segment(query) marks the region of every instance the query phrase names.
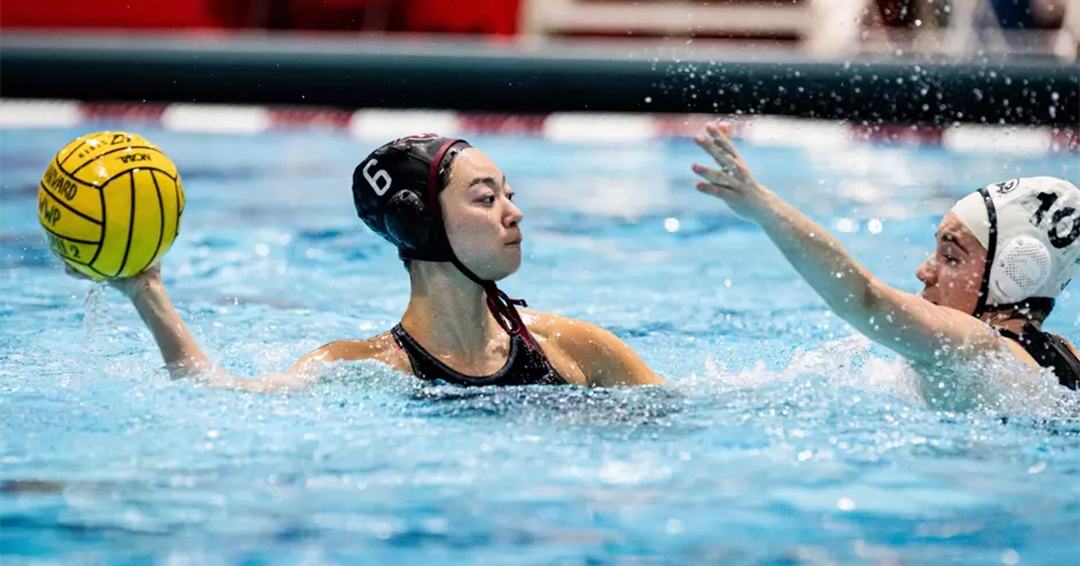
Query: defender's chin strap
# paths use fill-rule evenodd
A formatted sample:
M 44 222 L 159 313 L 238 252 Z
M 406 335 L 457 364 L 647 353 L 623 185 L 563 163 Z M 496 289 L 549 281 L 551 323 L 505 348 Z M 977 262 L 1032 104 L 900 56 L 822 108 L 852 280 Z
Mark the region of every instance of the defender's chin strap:
M 1033 311 L 1044 313 L 1048 313 L 1054 309 L 1056 299 L 1044 297 L 1032 297 L 1018 302 L 992 305 L 985 305 L 982 314 L 1005 311 L 1014 310 L 1022 314 Z
M 989 232 L 988 236 L 987 255 L 982 281 L 977 304 L 973 313 L 974 317 L 980 319 L 987 311 L 987 305 L 991 272 L 996 253 L 998 225 L 995 206 L 988 190 L 984 187 L 978 190 L 984 201 L 988 215 Z

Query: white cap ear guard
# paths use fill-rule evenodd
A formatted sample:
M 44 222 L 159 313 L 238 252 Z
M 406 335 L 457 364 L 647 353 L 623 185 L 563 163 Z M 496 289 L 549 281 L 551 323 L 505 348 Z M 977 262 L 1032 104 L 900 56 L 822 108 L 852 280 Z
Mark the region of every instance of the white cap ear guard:
M 1050 252 L 1042 242 L 1028 236 L 1019 236 L 1008 241 L 1001 247 L 991 267 L 988 304 L 1015 303 L 1037 295 L 1038 291 L 1043 287 L 1049 277 L 1052 264 Z
M 1050 304 L 1065 289 L 1080 264 L 1080 189 L 1068 181 L 1052 177 L 1031 177 L 1011 180 L 987 186 L 961 200 L 952 209 L 987 250 L 988 258 L 979 304 L 974 315 L 979 316 L 989 307 L 1005 306 L 1031 299 Z

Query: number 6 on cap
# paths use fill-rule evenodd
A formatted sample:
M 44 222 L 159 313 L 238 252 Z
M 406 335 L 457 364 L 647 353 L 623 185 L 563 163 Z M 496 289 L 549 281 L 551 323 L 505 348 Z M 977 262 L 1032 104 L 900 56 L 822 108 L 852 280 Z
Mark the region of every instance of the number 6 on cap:
M 373 176 L 369 170 L 372 166 L 377 164 L 377 159 L 371 159 L 364 167 L 362 171 L 364 177 L 377 195 L 382 196 L 391 188 L 392 180 L 388 173 L 384 170 L 377 170 Z

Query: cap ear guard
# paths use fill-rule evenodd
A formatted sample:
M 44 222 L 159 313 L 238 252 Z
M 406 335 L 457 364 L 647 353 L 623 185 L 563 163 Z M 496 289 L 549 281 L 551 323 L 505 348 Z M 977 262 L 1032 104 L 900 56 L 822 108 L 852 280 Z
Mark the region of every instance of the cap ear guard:
M 413 259 L 425 259 L 423 251 L 434 249 L 437 239 L 436 226 L 421 197 L 410 191 L 402 191 L 393 195 L 386 204 L 385 215 L 386 232 L 390 240 L 400 249 L 400 255 Z
M 1003 245 L 991 268 L 989 290 L 994 299 L 993 303 L 1016 303 L 1033 296 L 1046 282 L 1051 275 L 1052 260 L 1050 252 L 1043 243 L 1032 237 L 1020 236 L 1010 240 Z

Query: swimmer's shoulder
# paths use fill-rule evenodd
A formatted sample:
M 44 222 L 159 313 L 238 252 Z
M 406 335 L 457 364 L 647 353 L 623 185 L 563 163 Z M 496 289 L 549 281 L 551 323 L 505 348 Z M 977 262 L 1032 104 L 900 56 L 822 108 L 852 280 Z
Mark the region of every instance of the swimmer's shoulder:
M 608 331 L 594 324 L 566 317 L 557 314 L 528 310 L 521 310 L 523 320 L 531 333 L 538 339 L 564 345 L 576 339 L 583 338 Z
M 1037 368 L 1040 366 L 1035 359 L 1018 341 L 1008 337 L 1002 336 L 1001 339 L 1006 346 L 1010 354 L 1017 360 L 1030 367 Z
M 521 310 L 522 318 L 530 332 L 547 354 L 549 349 L 563 351 L 574 350 L 574 346 L 587 341 L 600 338 L 608 332 L 593 324 L 555 314 L 528 310 Z
M 561 316 L 556 314 L 524 310 L 522 319 L 556 371 L 568 382 L 585 385 L 606 386 L 663 383 L 662 379 L 650 370 L 633 350 L 611 332 L 594 324 Z
M 589 381 L 572 349 L 567 347 L 566 335 L 564 331 L 572 320 L 558 315 L 529 310 L 521 310 L 522 320 L 537 343 L 554 370 L 568 383 L 578 385 L 588 385 Z
M 343 361 L 356 361 L 373 360 L 389 366 L 398 371 L 411 373 L 411 366 L 406 355 L 397 344 L 391 333 L 387 331 L 372 337 L 364 339 L 353 339 L 339 340 L 328 343 L 307 354 L 296 363 L 293 369 L 309 368 L 315 365 Z

